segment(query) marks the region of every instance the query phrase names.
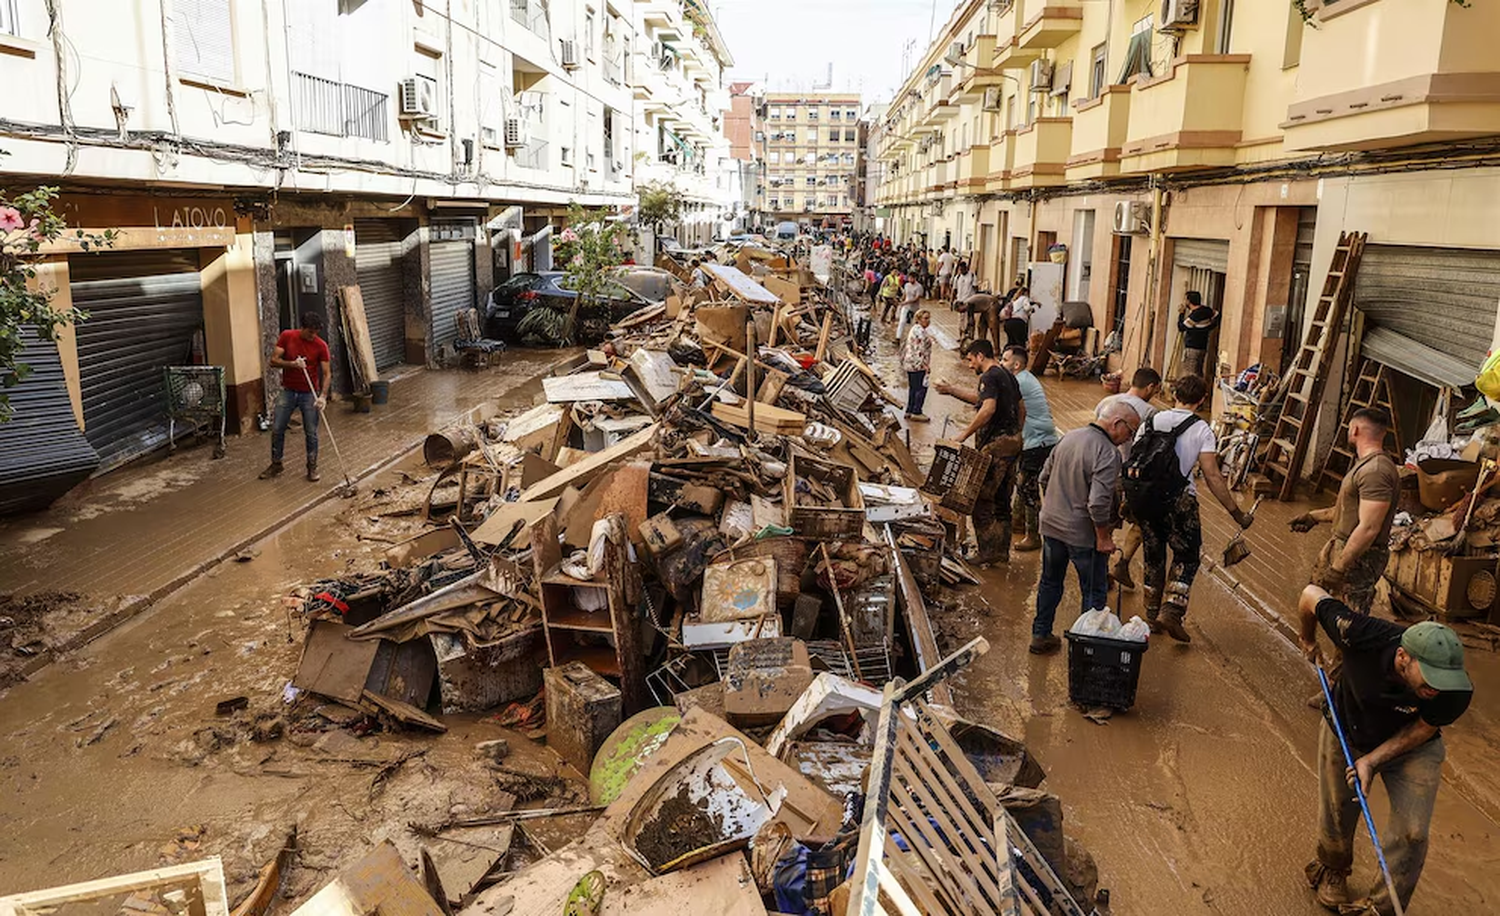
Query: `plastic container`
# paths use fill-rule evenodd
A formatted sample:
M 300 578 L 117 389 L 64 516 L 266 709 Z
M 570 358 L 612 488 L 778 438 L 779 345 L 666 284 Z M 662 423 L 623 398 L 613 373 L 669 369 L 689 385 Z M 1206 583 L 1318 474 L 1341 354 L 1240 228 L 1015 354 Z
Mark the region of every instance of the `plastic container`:
M 386 405 L 389 401 L 389 381 L 376 380 L 369 383 L 371 399 L 374 405 Z
M 371 413 L 371 400 L 369 395 L 360 393 L 356 393 L 350 396 L 354 413 Z
M 1064 634 L 1068 642 L 1068 680 L 1070 701 L 1084 707 L 1105 707 L 1120 711 L 1128 710 L 1134 705 L 1140 673 L 1142 658 L 1148 647 L 1148 643 L 1080 635 L 1069 632 Z

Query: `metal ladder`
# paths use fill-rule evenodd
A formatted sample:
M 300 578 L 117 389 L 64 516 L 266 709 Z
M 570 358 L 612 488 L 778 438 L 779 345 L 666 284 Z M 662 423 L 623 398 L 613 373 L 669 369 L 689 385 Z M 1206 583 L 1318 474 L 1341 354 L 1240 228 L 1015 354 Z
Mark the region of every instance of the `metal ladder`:
M 1285 502 L 1293 497 L 1299 471 L 1305 461 L 1343 321 L 1354 290 L 1354 280 L 1367 236 L 1363 233 L 1342 233 L 1304 341 L 1286 376 L 1287 387 L 1284 404 L 1262 463 L 1263 472 L 1273 481 L 1278 474 L 1281 480 L 1278 498 Z
M 1362 408 L 1377 407 L 1384 409 L 1392 419 L 1385 441 L 1387 449 L 1399 458 L 1404 452 L 1400 438 L 1398 414 L 1392 397 L 1389 370 L 1385 365 L 1366 358 L 1362 363 L 1343 415 L 1343 426 L 1347 427 L 1354 413 Z M 1337 489 L 1355 461 L 1355 454 L 1341 438 L 1336 437 L 1334 445 L 1327 453 L 1316 481 L 1316 488 L 1320 491 L 1325 488 Z

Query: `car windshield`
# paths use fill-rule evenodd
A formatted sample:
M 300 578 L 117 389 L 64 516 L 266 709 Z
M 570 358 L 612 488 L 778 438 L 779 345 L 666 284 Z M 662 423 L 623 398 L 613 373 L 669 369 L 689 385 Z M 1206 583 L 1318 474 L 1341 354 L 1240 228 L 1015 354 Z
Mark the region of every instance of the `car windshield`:
M 540 275 L 533 273 L 521 273 L 504 280 L 496 290 L 503 292 L 520 292 L 532 288 L 540 278 Z
M 633 300 L 637 297 L 627 288 L 612 280 L 606 280 L 600 290 L 600 294 L 607 298 Z M 565 276 L 557 279 L 556 284 L 559 288 L 569 292 L 577 292 L 576 285 L 572 279 Z
M 633 269 L 624 269 L 615 276 L 619 283 L 644 298 L 656 302 L 664 301 L 671 291 L 667 273 L 661 271 Z

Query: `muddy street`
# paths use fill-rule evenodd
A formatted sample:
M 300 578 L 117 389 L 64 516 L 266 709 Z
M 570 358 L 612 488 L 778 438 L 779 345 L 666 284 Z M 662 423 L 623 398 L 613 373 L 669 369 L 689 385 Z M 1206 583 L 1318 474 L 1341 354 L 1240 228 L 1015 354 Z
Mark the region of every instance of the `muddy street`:
M 445 716 L 446 735 L 384 732 L 363 737 L 289 718 L 283 696 L 302 650 L 303 624 L 289 616 L 282 596 L 316 579 L 376 568 L 390 543 L 420 529 L 414 519 L 382 516 L 382 508 L 411 496 L 431 474 L 410 455 L 362 482 L 358 499 L 321 501 L 232 558 L 216 563 L 134 619 L 0 694 L 0 888 L 36 888 L 221 854 L 232 900 L 241 897 L 294 824 L 302 850 L 277 911 L 285 913 L 371 847 L 389 838 L 411 862 L 422 844 L 456 855 L 461 844 L 429 840 L 411 827 L 508 808 L 518 784 L 543 786 L 533 804 L 578 805 L 587 797 L 553 752 L 483 715 Z M 1312 857 L 1317 714 L 1304 704 L 1313 683 L 1304 662 L 1249 586 L 1207 567 L 1192 595 L 1190 647 L 1153 639 L 1133 711 L 1093 721 L 1068 704 L 1066 656 L 1036 657 L 1026 652 L 1039 556 L 1032 552 L 983 575 L 983 584 L 930 596 L 934 626 L 943 652 L 982 634 L 992 649 L 953 682 L 959 712 L 1023 740 L 1048 772 L 1045 787 L 1065 800 L 1067 830 L 1093 852 L 1116 914 L 1317 914 L 1301 870 Z M 1475 716 L 1455 728 L 1425 876 L 1410 914 L 1484 913 L 1500 898 L 1500 850 L 1487 781 L 1463 775 L 1482 772 L 1489 757 L 1489 718 Z M 1085 423 L 1099 387 L 1047 380 L 1060 427 Z M 934 422 L 912 428 L 913 449 L 924 464 L 949 412 L 960 422 L 966 408 L 934 393 L 927 405 Z M 588 827 L 588 816 L 532 823 L 527 832 L 541 846 L 555 849 Z M 1264 555 L 1280 550 L 1288 568 L 1309 560 L 1306 546 L 1266 527 Z M 502 774 L 474 745 L 498 738 L 512 748 Z M 935 354 L 935 378 L 960 378 L 964 372 L 950 348 Z M 1356 887 L 1375 878 L 1367 842 L 1360 839 Z M 1079 600 L 1072 578 L 1058 623 L 1071 623 Z M 955 316 L 938 308 L 935 328 L 956 342 Z M 215 715 L 215 704 L 242 695 L 249 706 L 229 716 Z M 1492 656 L 1472 661 L 1477 680 L 1496 675 Z M 1140 612 L 1139 594 L 1125 593 L 1123 615 Z M 491 835 L 455 835 L 480 845 L 502 841 Z M 1304 566 L 1279 571 L 1287 583 L 1306 575 Z M 517 406 L 531 402 L 531 388 L 513 393 Z M 890 368 L 888 343 L 875 363 Z

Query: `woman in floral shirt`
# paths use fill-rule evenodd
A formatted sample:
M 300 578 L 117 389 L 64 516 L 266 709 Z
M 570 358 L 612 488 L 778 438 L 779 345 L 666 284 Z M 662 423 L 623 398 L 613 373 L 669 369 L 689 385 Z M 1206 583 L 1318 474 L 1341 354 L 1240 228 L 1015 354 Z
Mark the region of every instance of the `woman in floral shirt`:
M 915 316 L 915 323 L 907 335 L 901 350 L 901 362 L 908 375 L 909 384 L 906 416 L 909 421 L 927 422 L 929 418 L 922 412 L 927 391 L 933 341 L 933 334 L 930 330 L 931 316 L 929 309 L 920 309 Z

